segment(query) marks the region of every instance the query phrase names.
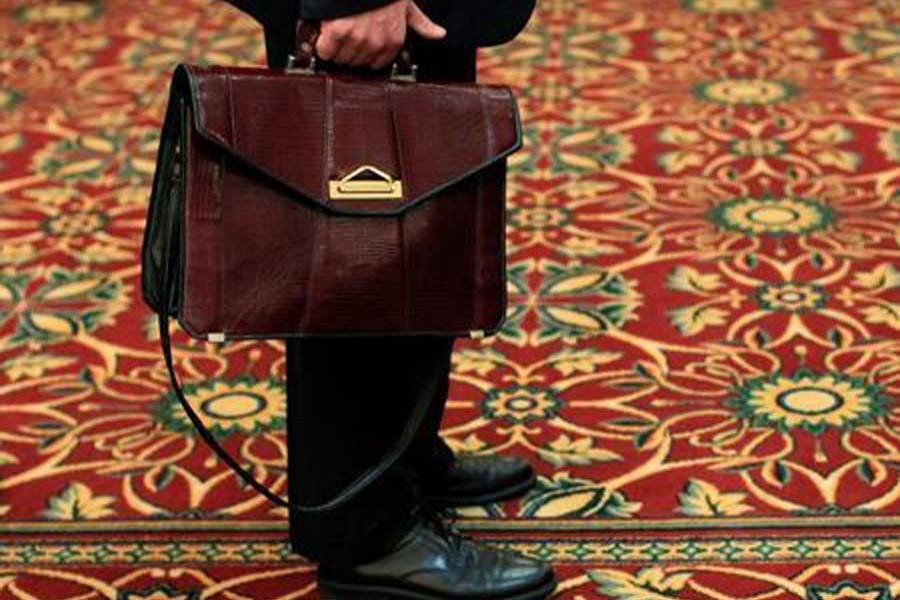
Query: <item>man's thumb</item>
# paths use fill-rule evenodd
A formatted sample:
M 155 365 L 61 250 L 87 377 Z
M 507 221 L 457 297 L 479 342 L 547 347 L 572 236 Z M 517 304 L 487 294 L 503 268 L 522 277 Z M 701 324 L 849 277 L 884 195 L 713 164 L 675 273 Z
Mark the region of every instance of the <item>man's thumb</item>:
M 419 8 L 414 2 L 410 2 L 407 17 L 408 26 L 424 38 L 434 40 L 441 39 L 446 36 L 446 30 L 429 19 Z

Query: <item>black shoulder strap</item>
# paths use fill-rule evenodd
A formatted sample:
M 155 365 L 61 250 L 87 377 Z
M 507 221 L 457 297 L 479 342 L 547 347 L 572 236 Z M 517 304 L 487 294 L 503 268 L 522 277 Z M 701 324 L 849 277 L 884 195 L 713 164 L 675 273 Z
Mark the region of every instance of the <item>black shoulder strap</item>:
M 285 500 L 256 479 L 235 460 L 219 443 L 207 428 L 185 397 L 175 372 L 169 330 L 168 318 L 161 313 L 158 314 L 161 345 L 171 381 L 172 388 L 190 420 L 202 438 L 223 461 L 248 484 L 276 505 L 304 513 L 317 513 L 332 510 L 345 504 L 365 489 L 396 463 L 412 442 L 424 420 L 437 385 L 434 377 L 428 378 L 428 383 L 422 388 L 400 437 L 391 449 L 387 451 L 375 465 L 363 473 L 331 499 L 320 504 L 304 506 Z

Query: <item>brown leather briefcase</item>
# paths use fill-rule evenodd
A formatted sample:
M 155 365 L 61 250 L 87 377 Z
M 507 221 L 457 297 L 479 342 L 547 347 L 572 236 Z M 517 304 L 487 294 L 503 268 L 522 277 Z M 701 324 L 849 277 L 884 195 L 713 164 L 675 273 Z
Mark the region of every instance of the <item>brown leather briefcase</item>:
M 143 297 L 155 310 L 173 315 L 192 336 L 217 341 L 236 338 L 282 338 L 305 335 L 416 334 L 483 335 L 496 331 L 505 314 L 505 158 L 522 144 L 515 101 L 508 88 L 471 84 L 417 83 L 376 76 L 367 77 L 240 68 L 178 66 L 174 74 L 152 194 L 143 257 Z
M 167 321 L 173 315 L 191 336 L 216 342 L 239 338 L 282 338 L 317 335 L 428 334 L 481 336 L 496 331 L 505 316 L 505 205 L 506 157 L 521 146 L 521 130 L 514 98 L 508 88 L 464 83 L 419 83 L 412 81 L 415 69 L 401 69 L 400 76 L 323 73 L 315 71 L 314 42 L 301 23 L 292 68 L 282 71 L 253 68 L 179 66 L 174 73 L 160 144 L 142 253 L 142 283 L 144 300 L 158 313 L 163 351 L 176 394 L 197 429 L 219 456 L 255 489 L 280 505 L 289 505 L 255 479 L 221 448 L 185 399 L 175 375 Z M 432 391 L 424 389 L 402 437 L 381 461 L 332 500 L 316 507 L 290 507 L 313 512 L 340 506 L 390 466 L 408 445 L 424 415 Z

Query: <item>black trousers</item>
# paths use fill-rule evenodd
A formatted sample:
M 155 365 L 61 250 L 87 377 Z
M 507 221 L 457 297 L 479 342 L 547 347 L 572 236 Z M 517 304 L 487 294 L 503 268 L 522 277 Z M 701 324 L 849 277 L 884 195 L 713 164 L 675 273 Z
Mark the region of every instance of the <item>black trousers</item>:
M 435 382 L 427 416 L 415 439 L 399 463 L 347 504 L 325 513 L 302 514 L 292 511 L 289 524 L 293 550 L 316 562 L 339 566 L 364 562 L 384 554 L 412 525 L 414 511 L 420 503 L 417 481 L 419 474 L 452 466 L 453 454 L 437 434 L 447 397 L 453 337 L 363 337 L 290 340 L 287 345 L 288 399 L 289 496 L 295 502 L 306 505 L 327 501 L 380 458 L 399 437 L 420 391 Z
M 327 501 L 381 457 L 400 435 L 420 391 L 432 380 L 437 383 L 425 420 L 415 440 L 398 464 L 348 504 L 326 513 L 301 514 L 291 511 L 290 533 L 293 550 L 314 561 L 337 566 L 360 564 L 384 554 L 412 525 L 414 511 L 421 502 L 416 481 L 421 473 L 449 468 L 453 460 L 453 454 L 437 434 L 447 397 L 453 338 L 431 336 L 395 337 L 307 338 L 287 341 L 287 364 L 289 495 L 293 502 L 306 505 Z M 419 80 L 451 80 L 470 81 L 475 79 L 475 50 L 413 47 L 413 55 L 419 67 Z

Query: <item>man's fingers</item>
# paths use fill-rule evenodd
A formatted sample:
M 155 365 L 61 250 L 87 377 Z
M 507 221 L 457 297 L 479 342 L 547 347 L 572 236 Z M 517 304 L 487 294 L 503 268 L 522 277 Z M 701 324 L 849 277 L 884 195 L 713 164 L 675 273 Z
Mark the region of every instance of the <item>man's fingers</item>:
M 429 19 L 418 7 L 414 2 L 410 2 L 407 17 L 408 26 L 424 38 L 435 40 L 440 39 L 446 36 L 446 30 Z
M 383 51 L 375 56 L 369 64 L 372 69 L 377 70 L 383 69 L 392 63 L 398 52 L 398 48 L 391 47 L 390 49 Z
M 337 52 L 331 60 L 340 64 L 352 64 L 361 54 L 359 46 L 357 44 L 347 41 L 342 44 Z
M 371 56 L 372 60 L 368 63 L 371 68 L 376 70 L 381 69 L 389 65 L 395 58 L 402 48 L 405 40 L 406 30 L 405 32 L 406 22 L 399 22 L 397 27 L 386 32 L 377 49 Z
M 318 57 L 324 60 L 331 60 L 336 56 L 338 52 L 345 44 L 348 33 L 342 30 L 338 31 L 330 28 L 321 32 L 316 43 L 315 49 Z
M 349 61 L 349 65 L 357 67 L 371 65 L 377 55 L 380 48 L 375 48 L 367 45 L 359 48 L 355 56 Z
M 408 27 L 427 39 L 440 39 L 446 35 L 446 30 L 434 23 L 410 0 L 397 0 L 387 6 L 354 16 L 337 19 L 323 23 L 320 29 L 320 37 L 316 44 L 316 52 L 321 59 L 356 66 L 368 65 L 376 69 L 385 67 L 394 59 L 402 46 Z

